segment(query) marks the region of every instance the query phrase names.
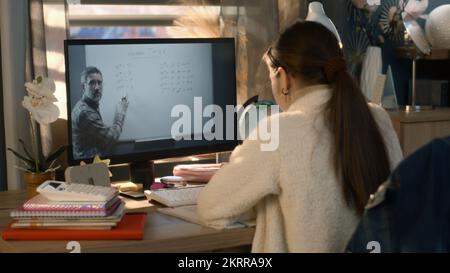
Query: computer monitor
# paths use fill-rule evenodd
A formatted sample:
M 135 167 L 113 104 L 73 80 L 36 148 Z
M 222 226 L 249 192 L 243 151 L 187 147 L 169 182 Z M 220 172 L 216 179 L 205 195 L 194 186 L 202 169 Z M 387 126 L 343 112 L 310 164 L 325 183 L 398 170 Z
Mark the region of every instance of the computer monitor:
M 236 106 L 236 80 L 234 38 L 213 38 L 211 39 L 134 39 L 94 40 L 65 40 L 66 76 L 68 107 L 69 164 L 74 165 L 82 161 L 90 162 L 95 155 L 111 159 L 111 163 L 135 163 L 136 166 L 145 165 L 152 160 L 157 159 L 231 150 L 237 145 L 236 130 L 236 114 L 227 115 L 227 108 Z M 212 110 L 214 105 L 222 110 L 223 116 Z

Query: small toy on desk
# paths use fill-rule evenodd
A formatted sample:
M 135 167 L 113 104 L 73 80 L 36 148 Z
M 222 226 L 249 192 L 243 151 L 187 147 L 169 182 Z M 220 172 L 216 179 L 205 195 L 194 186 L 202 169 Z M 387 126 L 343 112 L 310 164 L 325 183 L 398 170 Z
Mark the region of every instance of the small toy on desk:
M 101 159 L 99 155 L 95 155 L 95 156 L 92 163 L 91 164 L 99 163 L 103 163 L 109 168 L 110 163 L 110 159 Z M 83 161 L 81 161 L 80 164 L 80 166 L 86 165 L 87 164 Z M 112 173 L 108 170 L 109 176 L 110 177 L 112 177 Z
M 83 161 L 81 161 L 79 166 L 75 166 L 69 167 L 65 170 L 65 179 L 68 184 L 74 183 L 79 184 L 85 184 L 99 186 L 110 187 L 110 177 L 112 177 L 112 174 L 109 170 L 110 159 L 101 159 L 97 154 L 93 160 L 92 164 L 87 164 Z
M 69 184 L 72 183 L 85 184 L 101 186 L 110 186 L 110 182 L 108 166 L 103 163 L 95 163 L 93 164 L 87 164 L 85 165 L 68 167 L 65 171 L 65 179 Z
M 128 182 L 121 182 L 113 183 L 112 186 L 113 187 L 117 189 L 121 192 L 137 191 L 141 191 L 143 189 L 143 185 L 138 183 L 134 183 L 130 181 L 126 181 Z
M 143 189 L 143 184 L 139 184 L 131 182 L 132 181 L 128 181 L 126 182 L 117 182 L 112 184 L 111 186 L 119 191 L 120 195 L 134 199 L 141 199 L 145 198 L 145 194 L 144 196 L 142 189 Z

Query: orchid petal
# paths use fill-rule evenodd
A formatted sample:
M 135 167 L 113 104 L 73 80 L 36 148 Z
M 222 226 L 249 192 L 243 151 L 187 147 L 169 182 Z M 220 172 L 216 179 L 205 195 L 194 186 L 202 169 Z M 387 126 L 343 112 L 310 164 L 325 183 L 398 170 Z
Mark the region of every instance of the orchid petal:
M 36 121 L 40 124 L 48 124 L 53 122 L 57 120 L 60 112 L 58 107 L 55 105 L 51 103 L 45 103 L 40 106 L 35 108 L 34 109 L 33 116 Z

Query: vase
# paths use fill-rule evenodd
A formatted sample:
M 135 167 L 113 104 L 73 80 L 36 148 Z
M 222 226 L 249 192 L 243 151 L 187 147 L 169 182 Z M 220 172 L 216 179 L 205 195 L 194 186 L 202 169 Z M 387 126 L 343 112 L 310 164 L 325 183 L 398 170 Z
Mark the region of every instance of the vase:
M 306 21 L 310 21 L 322 24 L 323 25 L 331 31 L 336 37 L 338 41 L 340 46 L 342 46 L 342 42 L 341 41 L 340 36 L 335 26 L 331 20 L 325 13 L 324 9 L 323 4 L 317 1 L 316 1 L 309 3 L 307 16 L 305 19 Z
M 361 83 L 361 89 L 367 100 L 371 100 L 372 98 L 373 92 L 375 88 L 376 82 L 378 75 L 382 73 L 382 61 L 381 48 L 374 46 L 368 46 L 363 62 L 360 81 Z
M 26 183 L 27 190 L 27 194 L 28 198 L 30 198 L 38 194 L 36 190 L 39 185 L 48 180 L 55 180 L 55 172 L 53 171 L 51 172 L 41 172 L 37 173 L 33 172 L 25 172 L 24 175 L 24 179 Z

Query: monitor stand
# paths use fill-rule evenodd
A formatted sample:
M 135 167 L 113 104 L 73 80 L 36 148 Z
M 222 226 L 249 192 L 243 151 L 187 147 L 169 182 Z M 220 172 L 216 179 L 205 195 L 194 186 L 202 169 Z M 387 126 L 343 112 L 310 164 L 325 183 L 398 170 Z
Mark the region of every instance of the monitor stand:
M 130 180 L 135 183 L 142 183 L 143 185 L 143 190 L 148 190 L 154 181 L 154 162 L 150 160 L 151 161 L 141 161 L 133 162 L 129 164 L 130 172 Z

